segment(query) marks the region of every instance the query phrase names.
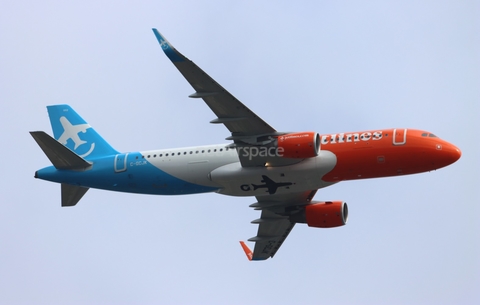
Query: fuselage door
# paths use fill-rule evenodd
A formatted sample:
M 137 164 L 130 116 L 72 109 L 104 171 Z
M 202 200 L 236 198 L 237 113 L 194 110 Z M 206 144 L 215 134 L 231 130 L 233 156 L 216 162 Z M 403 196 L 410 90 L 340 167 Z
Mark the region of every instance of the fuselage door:
M 393 145 L 399 146 L 400 145 L 404 145 L 406 144 L 407 134 L 407 129 L 394 129 L 393 134 Z
M 127 159 L 128 153 L 124 153 L 126 154 L 117 154 L 114 159 L 114 169 L 115 173 L 123 172 L 127 170 Z

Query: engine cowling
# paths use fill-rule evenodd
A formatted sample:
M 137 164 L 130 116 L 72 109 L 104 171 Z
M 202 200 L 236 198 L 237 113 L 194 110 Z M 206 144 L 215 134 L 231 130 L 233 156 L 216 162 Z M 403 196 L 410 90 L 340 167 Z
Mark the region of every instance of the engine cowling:
M 317 157 L 320 146 L 320 138 L 317 132 L 301 132 L 299 133 L 292 133 L 280 136 L 277 137 L 277 148 L 284 151 L 281 151 L 282 157 L 289 158 L 306 158 Z
M 348 217 L 348 207 L 346 203 L 342 201 L 329 201 L 325 202 L 321 202 L 310 204 L 305 207 L 305 213 L 306 223 L 311 227 L 326 228 L 342 226 L 346 224 Z

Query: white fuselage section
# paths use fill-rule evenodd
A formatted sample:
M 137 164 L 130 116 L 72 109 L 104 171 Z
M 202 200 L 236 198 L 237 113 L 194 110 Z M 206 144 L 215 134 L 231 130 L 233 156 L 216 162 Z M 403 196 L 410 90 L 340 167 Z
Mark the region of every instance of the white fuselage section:
M 337 162 L 334 154 L 328 151 L 320 151 L 318 157 L 306 159 L 292 165 L 277 167 L 262 166 L 258 167 L 242 167 L 236 149 L 228 148 L 226 144 L 191 147 L 177 149 L 144 151 L 140 152 L 142 156 L 137 163 L 142 164 L 141 158 L 168 174 L 193 184 L 218 188 L 218 193 L 235 196 L 257 196 L 268 195 L 268 191 L 262 187 L 255 189 L 254 185 L 261 185 L 263 174 L 278 183 L 290 183 L 290 185 L 277 188 L 276 194 L 296 192 L 318 189 L 333 184 L 321 180 L 322 176 L 332 170 Z M 136 166 L 136 162 L 132 161 L 128 166 Z

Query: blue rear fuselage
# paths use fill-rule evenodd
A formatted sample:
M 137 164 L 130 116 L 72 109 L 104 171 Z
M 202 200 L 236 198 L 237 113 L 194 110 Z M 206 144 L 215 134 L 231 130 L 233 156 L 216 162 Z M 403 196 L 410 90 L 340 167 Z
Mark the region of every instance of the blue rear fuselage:
M 119 161 L 117 156 L 113 155 L 89 160 L 92 164 L 90 168 L 82 171 L 70 170 L 59 170 L 52 166 L 47 167 L 37 171 L 35 177 L 41 179 L 59 183 L 63 183 L 85 187 L 124 192 L 165 195 L 175 195 L 201 193 L 217 191 L 218 187 L 206 186 L 188 182 L 175 177 L 158 168 L 144 158 L 146 157 L 139 152 L 121 154 L 127 159 Z M 207 180 L 207 173 L 205 177 Z

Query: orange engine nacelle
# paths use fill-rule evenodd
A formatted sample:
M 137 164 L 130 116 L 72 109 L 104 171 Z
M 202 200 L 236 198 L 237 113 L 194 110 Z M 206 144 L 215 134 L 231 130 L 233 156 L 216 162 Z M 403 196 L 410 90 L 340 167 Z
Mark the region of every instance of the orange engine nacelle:
M 279 151 L 283 157 L 288 158 L 307 158 L 316 157 L 318 154 L 320 143 L 320 138 L 317 132 L 302 132 L 300 133 L 293 133 L 284 135 L 277 137 L 277 148 L 284 151 Z
M 321 202 L 310 204 L 305 207 L 305 213 L 306 223 L 311 227 L 326 228 L 342 226 L 346 224 L 348 216 L 348 208 L 346 203 L 342 201 L 330 201 L 326 202 Z

